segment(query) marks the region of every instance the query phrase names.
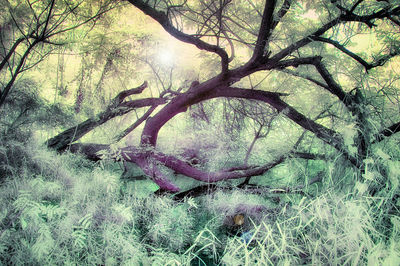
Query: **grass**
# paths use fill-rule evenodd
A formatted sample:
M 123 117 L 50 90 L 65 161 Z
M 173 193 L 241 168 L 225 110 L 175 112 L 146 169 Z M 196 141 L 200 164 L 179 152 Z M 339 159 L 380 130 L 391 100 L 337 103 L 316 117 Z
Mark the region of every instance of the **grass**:
M 267 198 L 257 195 L 248 196 L 244 191 L 218 192 L 213 195 L 176 202 L 169 197 L 153 196 L 147 182 L 134 183 L 120 180 L 119 173 L 102 165 L 90 163 L 78 155 L 66 154 L 60 155 L 32 144 L 25 147 L 23 154 L 15 154 L 23 164 L 19 167 L 15 166 L 9 177 L 4 179 L 0 189 L 0 264 L 6 265 L 206 265 L 398 265 L 400 261 L 400 202 L 389 201 L 382 192 L 373 197 L 366 194 L 363 188 L 372 183 L 357 183 L 354 192 L 338 190 L 332 187 L 311 197 L 284 195 L 279 203 L 273 203 Z M 231 216 L 242 206 L 265 206 L 261 213 L 245 213 L 246 218 L 245 227 L 230 234 L 232 227 Z M 386 196 L 398 190 L 398 171 L 387 161 L 391 181 L 386 188 Z M 325 177 L 329 185 L 335 177 L 330 174 Z

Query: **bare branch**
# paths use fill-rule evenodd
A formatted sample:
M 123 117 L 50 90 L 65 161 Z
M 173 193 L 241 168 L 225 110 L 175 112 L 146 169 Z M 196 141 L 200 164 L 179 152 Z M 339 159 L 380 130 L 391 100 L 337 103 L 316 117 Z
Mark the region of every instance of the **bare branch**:
M 397 51 L 392 51 L 390 54 L 381 56 L 374 62 L 373 63 L 369 63 L 367 62 L 359 56 L 349 50 L 342 45 L 338 42 L 337 41 L 326 38 L 320 37 L 313 37 L 314 40 L 323 42 L 331 44 L 337 48 L 344 53 L 351 57 L 362 65 L 363 65 L 367 72 L 371 69 L 376 67 L 384 65 L 388 60 L 397 55 L 400 54 L 400 49 L 397 49 Z
M 267 70 L 274 69 L 281 70 L 291 66 L 292 67 L 297 67 L 301 65 L 305 65 L 310 64 L 315 66 L 317 70 L 320 74 L 327 84 L 327 86 L 322 84 L 321 83 L 321 87 L 326 88 L 330 92 L 339 98 L 347 107 L 351 107 L 352 102 L 350 97 L 333 78 L 332 76 L 326 68 L 322 63 L 322 57 L 319 56 L 309 57 L 292 59 L 280 61 L 276 63 L 269 63 L 261 66 L 256 69 L 259 70 Z
M 4 104 L 5 100 L 11 89 L 18 75 L 21 71 L 23 67 L 26 62 L 26 60 L 29 55 L 31 51 L 35 46 L 38 42 L 36 39 L 33 43 L 31 43 L 25 51 L 23 55 L 19 60 L 19 62 L 16 68 L 12 74 L 11 80 L 10 80 L 2 91 L 0 91 L 0 107 Z
M 321 84 L 320 85 L 324 88 L 334 95 L 354 114 L 358 111 L 356 110 L 354 103 L 354 97 L 350 94 L 346 93 L 338 83 L 334 79 L 325 66 L 322 62 L 322 57 L 318 56 L 313 57 L 299 58 L 294 59 L 286 60 L 281 61 L 273 65 L 273 67 L 279 70 L 286 68 L 290 66 L 297 67 L 300 65 L 313 64 L 317 70 L 328 86 Z M 260 69 L 264 68 L 269 68 L 268 64 L 259 68 Z
M 172 25 L 168 17 L 164 12 L 158 11 L 154 8 L 147 4 L 149 3 L 140 0 L 128 0 L 131 4 L 135 6 L 141 10 L 147 15 L 151 17 L 155 20 L 170 34 L 177 39 L 184 42 L 195 45 L 198 49 L 204 50 L 215 53 L 221 57 L 222 72 L 224 73 L 228 71 L 228 67 L 229 61 L 228 55 L 225 50 L 220 47 L 205 42 L 200 39 L 184 33 L 180 31 Z
M 290 59 L 286 60 L 282 60 L 276 63 L 274 63 L 272 68 L 274 69 L 278 69 L 279 70 L 284 69 L 288 67 L 296 67 L 296 68 L 301 65 L 314 65 L 316 61 L 321 60 L 321 57 L 319 56 L 313 56 L 311 57 L 306 57 Z M 263 67 L 258 68 L 261 69 L 263 69 Z M 268 67 L 268 65 L 265 66 Z
M 349 109 L 353 111 L 352 106 L 353 102 L 352 101 L 351 95 L 347 94 L 338 83 L 334 80 L 332 76 L 322 62 L 322 57 L 318 56 L 313 57 L 299 58 L 281 61 L 275 64 L 274 63 L 274 68 L 280 70 L 286 68 L 290 66 L 297 67 L 300 65 L 304 65 L 309 64 L 314 65 L 321 76 L 325 81 L 327 85 L 321 87 L 325 88 L 334 95 L 338 97 Z
M 40 39 L 43 40 L 46 38 L 46 33 L 49 23 L 50 20 L 52 16 L 52 12 L 54 7 L 55 1 L 56 0 L 53 0 L 49 3 L 50 7 L 49 5 L 49 10 L 47 16 L 44 27 L 40 36 Z
M 302 195 L 306 194 L 302 191 L 306 185 L 300 185 L 293 188 L 287 187 L 273 188 L 269 186 L 262 186 L 248 185 L 246 184 L 242 186 L 234 187 L 225 187 L 219 186 L 215 184 L 208 184 L 206 185 L 201 185 L 174 195 L 173 199 L 176 201 L 182 200 L 186 197 L 197 197 L 205 194 L 209 194 L 214 192 L 218 190 L 226 190 L 230 191 L 232 190 L 243 189 L 247 193 L 264 195 L 269 194 L 294 193 L 302 194 Z M 318 173 L 315 177 L 308 182 L 307 187 L 318 182 L 321 182 L 322 178 L 322 173 Z
M 21 37 L 15 41 L 13 45 L 8 52 L 1 62 L 0 65 L 0 72 L 14 53 L 21 42 L 25 40 L 25 37 Z
M 48 140 L 47 141 L 47 146 L 56 150 L 61 151 L 65 149 L 69 145 L 75 141 L 79 139 L 92 130 L 96 127 L 105 123 L 111 119 L 115 117 L 124 115 L 136 109 L 141 107 L 150 106 L 154 107 L 162 104 L 166 104 L 167 100 L 162 98 L 147 98 L 135 100 L 118 102 L 120 98 L 117 96 L 111 104 L 105 110 L 94 117 L 90 118 L 76 126 L 72 127 L 68 129 L 56 136 Z M 132 94 L 132 92 L 137 92 L 144 89 L 147 85 L 146 81 L 145 83 L 135 89 L 128 90 L 127 93 L 122 92 L 122 95 Z
M 233 88 L 229 87 L 227 88 L 222 88 L 216 89 L 211 93 L 210 97 L 230 97 L 252 99 L 262 101 L 268 103 L 294 122 L 303 128 L 312 132 L 323 141 L 343 153 L 346 158 L 353 164 L 357 166 L 360 164 L 356 159 L 346 151 L 343 140 L 338 133 L 317 123 L 313 120 L 306 117 L 281 99 L 278 93 L 269 92 L 257 90 L 249 90 L 238 88 Z
M 375 12 L 369 15 L 361 16 L 351 13 L 349 11 L 330 21 L 322 26 L 311 34 L 292 44 L 287 47 L 288 48 L 283 49 L 272 57 L 271 56 L 270 61 L 278 62 L 280 60 L 291 54 L 294 51 L 308 44 L 314 40 L 314 38 L 320 36 L 326 32 L 333 27 L 337 25 L 342 22 L 350 21 L 361 22 L 366 24 L 370 27 L 376 26 L 372 22 L 373 20 L 378 19 L 389 18 L 393 15 L 397 15 L 400 11 L 400 6 L 390 10 L 384 9 L 377 12 Z
M 112 101 L 118 104 L 122 103 L 122 102 L 125 98 L 134 94 L 138 94 L 142 93 L 145 88 L 147 88 L 148 84 L 147 81 L 144 81 L 143 84 L 138 87 L 130 89 L 131 90 L 126 90 L 119 93 Z
M 269 163 L 265 165 L 260 167 L 252 168 L 246 170 L 242 170 L 227 172 L 205 172 L 191 166 L 185 162 L 173 156 L 163 154 L 156 152 L 154 154 L 154 158 L 162 163 L 167 167 L 177 172 L 192 178 L 199 181 L 210 183 L 218 182 L 224 180 L 235 179 L 244 178 L 242 177 L 261 175 L 267 171 L 283 161 L 285 157 L 284 156 L 280 157 Z
M 291 157 L 304 159 L 311 160 L 325 160 L 328 158 L 325 155 L 321 154 L 317 154 L 302 152 L 294 152 L 290 153 L 290 155 Z
M 400 20 L 397 19 L 391 16 L 388 17 L 389 19 L 390 20 L 398 26 L 400 26 Z
M 129 134 L 141 124 L 146 120 L 157 107 L 157 105 L 150 107 L 143 116 L 138 119 L 137 121 L 127 128 L 116 137 L 116 142 L 118 142 Z
M 376 26 L 373 21 L 377 19 L 389 18 L 394 15 L 399 15 L 400 11 L 400 6 L 398 6 L 392 9 L 390 8 L 392 7 L 385 7 L 378 11 L 370 14 L 361 16 L 357 15 L 350 11 L 344 10 L 344 13 L 341 17 L 343 21 L 355 21 L 359 22 L 364 23 L 369 27 L 371 28 L 375 26 Z
M 272 25 L 272 30 L 275 29 L 278 24 L 281 20 L 286 14 L 289 10 L 292 2 L 292 0 L 285 0 L 280 9 L 277 13 L 277 19 L 275 20 L 274 21 Z
M 323 34 L 327 31 L 341 22 L 341 18 L 339 17 L 335 19 L 334 19 L 320 27 L 319 29 L 315 31 L 311 34 L 292 44 L 287 47 L 287 48 L 283 49 L 272 57 L 271 57 L 269 61 L 277 62 L 289 55 L 294 51 L 308 44 L 313 41 L 314 36 L 319 36 Z
M 349 50 L 342 45 L 337 41 L 326 38 L 316 36 L 312 38 L 315 40 L 331 44 L 337 48 L 344 53 L 351 57 L 355 60 L 359 62 L 360 64 L 364 66 L 367 71 L 373 67 L 359 56 Z
M 350 10 L 350 13 L 353 13 L 356 8 L 357 8 L 359 4 L 360 4 L 365 0 L 358 0 L 352 7 Z
M 164 104 L 167 102 L 166 99 L 160 98 L 146 98 L 142 99 L 134 100 L 123 102 L 112 112 L 119 116 L 120 116 L 132 111 L 134 109 L 135 109 L 148 106 L 156 106 Z
M 374 143 L 379 142 L 385 139 L 385 137 L 389 137 L 399 132 L 400 132 L 400 122 L 398 122 L 388 127 L 381 131 L 377 134 L 375 136 L 375 140 L 372 142 Z
M 325 84 L 307 75 L 305 75 L 301 73 L 296 72 L 289 69 L 283 69 L 280 71 L 291 75 L 294 76 L 302 78 L 314 83 L 319 86 L 327 90 L 330 88 Z
M 231 169 L 228 171 L 224 170 L 216 172 L 206 172 L 191 166 L 186 162 L 174 156 L 165 154 L 158 151 L 152 151 L 150 154 L 148 151 L 131 146 L 128 146 L 117 152 L 125 161 L 138 164 L 142 164 L 143 158 L 148 158 L 149 156 L 153 159 L 158 161 L 167 167 L 178 173 L 185 175 L 199 181 L 210 183 L 218 182 L 222 180 L 237 179 L 245 177 L 255 176 L 264 174 L 264 173 L 283 162 L 288 157 L 281 156 L 266 164 L 261 166 L 255 166 L 243 168 Z M 89 158 L 96 161 L 101 159 L 99 152 L 103 150 L 109 153 L 109 146 L 101 144 L 92 144 L 94 143 L 86 144 L 79 143 L 70 145 L 70 151 L 75 152 L 80 152 L 84 154 Z M 308 154 L 299 154 L 298 157 L 303 157 L 306 159 L 325 159 L 321 156 Z M 151 179 L 158 178 L 153 176 L 154 172 L 152 172 Z M 149 172 L 157 170 L 153 167 Z M 159 186 L 162 189 L 166 189 L 166 187 Z M 158 169 L 156 173 L 160 174 Z M 165 178 L 163 182 L 167 182 Z M 112 159 L 113 154 L 110 154 Z M 168 186 L 173 186 L 172 183 Z
M 334 79 L 325 66 L 322 62 L 321 58 L 319 58 L 313 62 L 314 65 L 321 76 L 325 81 L 327 84 L 329 88 L 328 90 L 333 94 L 337 96 L 347 107 L 351 107 L 352 102 L 350 97 Z

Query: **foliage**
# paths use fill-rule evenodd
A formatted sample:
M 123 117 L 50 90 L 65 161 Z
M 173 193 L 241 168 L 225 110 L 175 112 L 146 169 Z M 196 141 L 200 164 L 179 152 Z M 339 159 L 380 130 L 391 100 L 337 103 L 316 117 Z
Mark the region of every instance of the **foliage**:
M 21 79 L 16 82 L 5 103 L 5 105 L 1 110 L 2 115 L 1 120 L 3 130 L 2 134 L 4 137 L 11 136 L 17 140 L 22 140 L 27 138 L 23 135 L 19 137 L 18 134 L 22 134 L 24 130 L 28 133 L 29 129 L 35 126 L 40 126 L 45 125 L 54 127 L 62 125 L 72 125 L 75 121 L 71 113 L 66 107 L 61 104 L 51 104 L 38 95 L 39 85 L 32 79 Z
M 132 183 L 132 188 L 127 190 L 117 175 L 102 167 L 88 163 L 80 156 L 69 154 L 58 155 L 41 147 L 28 145 L 24 158 L 27 163 L 21 166 L 23 170 L 6 179 L 0 189 L 0 259 L 3 264 L 32 264 L 51 265 L 63 263 L 72 264 L 116 264 L 190 265 L 194 263 L 237 265 L 273 265 L 286 263 L 293 264 L 359 264 L 394 265 L 400 258 L 399 200 L 393 201 L 387 195 L 398 194 L 399 167 L 382 151 L 377 152 L 393 183 L 387 189 L 372 197 L 365 193 L 365 185 L 373 185 L 373 180 L 368 183 L 359 183 L 354 192 L 341 192 L 334 186 L 321 192 L 315 192 L 310 186 L 309 191 L 316 197 L 275 194 L 282 200 L 276 201 L 265 195 L 250 195 L 243 191 L 220 192 L 196 199 L 188 198 L 181 202 L 174 202 L 168 196 L 140 195 L 140 191 L 150 183 Z M 228 233 L 231 229 L 229 224 L 235 211 L 244 206 L 264 206 L 260 214 L 248 212 L 243 230 L 233 234 Z M 372 172 L 380 169 L 368 168 Z M 245 242 L 244 233 L 248 234 Z
M 253 233 L 248 245 L 238 238 L 230 239 L 222 261 L 229 265 L 241 264 L 246 265 L 307 264 L 327 264 L 342 265 L 346 264 L 359 265 L 371 264 L 378 265 L 395 265 L 400 259 L 400 255 L 397 244 L 400 236 L 396 230 L 397 222 L 393 220 L 393 228 L 391 234 L 391 241 L 386 245 L 385 238 L 380 237 L 381 233 L 376 231 L 368 198 L 349 195 L 333 195 L 329 192 L 311 200 L 304 198 L 290 209 L 283 208 L 278 215 L 276 222 L 266 221 L 254 226 Z

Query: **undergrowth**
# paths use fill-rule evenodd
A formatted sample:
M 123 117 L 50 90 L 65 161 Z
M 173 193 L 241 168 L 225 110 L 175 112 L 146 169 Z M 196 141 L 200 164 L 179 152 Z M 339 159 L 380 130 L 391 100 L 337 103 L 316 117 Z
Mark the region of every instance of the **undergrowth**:
M 102 165 L 88 162 L 78 155 L 66 154 L 59 155 L 44 148 L 26 144 L 17 158 L 23 162 L 18 169 L 10 169 L 0 188 L 0 263 L 6 265 L 228 265 L 398 265 L 400 258 L 400 202 L 384 196 L 397 194 L 399 173 L 389 160 L 381 164 L 387 167 L 391 182 L 373 197 L 366 192 L 366 188 L 374 185 L 374 178 L 357 181 L 354 191 L 340 191 L 333 187 L 313 196 L 277 195 L 282 199 L 275 203 L 268 198 L 258 195 L 250 195 L 243 191 L 217 192 L 211 195 L 194 199 L 188 198 L 181 202 L 175 202 L 168 196 L 154 196 L 149 189 L 148 195 L 142 195 L 149 183 L 131 186 L 128 190 L 129 181 L 122 181 L 116 172 L 105 169 Z M 245 216 L 245 224 L 238 229 L 232 223 L 232 217 L 238 211 Z M 331 174 L 327 174 L 325 183 L 334 178 Z M 385 155 L 381 154 L 376 160 L 384 160 Z M 6 151 L 7 158 L 12 159 Z

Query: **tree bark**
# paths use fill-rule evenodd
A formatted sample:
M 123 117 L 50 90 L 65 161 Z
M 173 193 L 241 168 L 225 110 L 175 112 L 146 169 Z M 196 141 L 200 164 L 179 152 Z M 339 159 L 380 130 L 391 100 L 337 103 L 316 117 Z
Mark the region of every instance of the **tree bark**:
M 118 116 L 124 115 L 138 108 L 149 106 L 157 106 L 166 103 L 166 100 L 162 98 L 148 98 L 128 101 L 124 101 L 127 96 L 140 93 L 148 86 L 146 81 L 142 85 L 136 88 L 119 93 L 105 110 L 94 117 L 66 130 L 47 141 L 47 146 L 58 151 L 64 150 L 71 144 L 95 128 Z

